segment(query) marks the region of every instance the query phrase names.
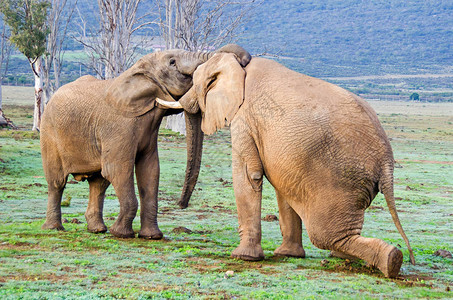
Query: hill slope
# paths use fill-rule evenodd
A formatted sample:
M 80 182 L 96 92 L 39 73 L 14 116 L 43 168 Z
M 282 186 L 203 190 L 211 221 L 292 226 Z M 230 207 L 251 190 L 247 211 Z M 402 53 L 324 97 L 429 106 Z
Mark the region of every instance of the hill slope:
M 247 16 L 248 20 L 243 28 L 244 32 L 238 42 L 255 55 L 266 53 L 292 69 L 317 77 L 340 77 L 393 74 L 453 73 L 453 0 L 377 0 L 373 1 L 357 0 L 259 0 L 260 4 Z M 74 55 L 67 54 L 63 73 L 63 82 L 79 77 L 81 57 L 78 53 Z M 12 82 L 17 81 L 17 74 L 22 74 L 31 82 L 32 78 L 28 64 L 22 55 L 17 55 L 11 61 L 9 74 L 16 75 Z M 87 22 L 93 26 L 96 22 L 93 12 L 95 3 L 88 0 L 79 1 L 80 9 Z M 141 11 L 150 11 L 154 0 L 143 0 Z M 68 50 L 81 49 L 80 45 L 71 40 L 68 44 Z
M 318 76 L 353 76 L 390 73 L 451 72 L 453 63 L 453 2 L 433 0 L 400 0 L 378 1 L 346 0 L 327 0 L 323 1 L 309 0 L 300 1 L 296 0 L 265 0 L 252 14 L 240 43 L 255 53 L 266 52 L 279 55 L 285 59 L 279 59 L 285 64 L 299 71 Z

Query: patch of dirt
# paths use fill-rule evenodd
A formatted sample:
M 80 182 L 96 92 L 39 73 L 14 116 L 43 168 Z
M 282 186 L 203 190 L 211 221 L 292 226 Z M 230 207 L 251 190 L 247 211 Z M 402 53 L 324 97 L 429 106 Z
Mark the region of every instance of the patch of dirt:
M 375 267 L 365 264 L 362 260 L 352 261 L 348 260 L 350 259 L 346 259 L 341 263 L 333 266 L 333 269 L 326 269 L 329 265 L 329 260 L 323 260 L 320 262 L 320 266 L 319 270 L 334 273 L 359 274 L 366 274 L 374 276 L 380 278 L 385 278 L 383 274 Z M 416 275 L 399 275 L 398 277 L 390 279 L 391 280 L 400 286 L 413 287 L 425 287 L 434 288 L 433 284 L 426 283 L 426 281 L 432 281 L 436 279 L 431 276 L 418 274 Z M 298 266 L 297 269 L 310 269 L 303 266 Z M 378 281 L 375 283 L 380 284 L 380 282 Z
M 0 277 L 0 282 L 6 282 L 11 280 L 22 281 L 49 281 L 53 282 L 64 281 L 70 281 L 74 279 L 74 277 L 80 278 L 84 278 L 87 276 L 83 275 L 77 275 L 71 274 L 71 276 L 65 275 L 45 274 L 29 275 L 25 274 L 22 274 L 18 275 L 9 275 Z
M 76 218 L 73 218 L 70 222 L 70 223 L 77 224 L 81 224 L 82 222 Z
M 218 181 L 222 183 L 221 184 L 225 187 L 232 187 L 232 183 L 233 184 L 231 181 L 226 180 L 222 178 L 219 178 Z
M 211 264 L 203 263 L 205 262 L 201 259 L 197 258 L 188 258 L 187 261 L 190 262 L 191 267 L 195 269 L 200 273 L 202 274 L 204 273 L 208 273 L 214 270 L 221 268 L 221 266 L 219 266 L 220 262 L 218 263 Z
M 275 215 L 269 214 L 262 218 L 263 221 L 271 222 L 278 221 L 278 217 Z
M 176 227 L 170 232 L 172 233 L 179 234 L 183 233 L 190 234 L 201 234 L 201 235 L 213 233 L 212 232 L 211 230 L 193 231 L 187 228 L 180 226 L 181 227 Z
M 227 271 L 232 271 L 235 273 L 240 273 L 244 271 L 253 270 L 257 270 L 261 273 L 266 274 L 271 274 L 275 273 L 274 271 L 264 270 L 263 271 L 263 267 L 269 267 L 273 266 L 266 261 L 250 262 L 244 262 L 240 261 L 242 262 L 227 262 L 224 267 L 223 267 L 218 270 L 221 274 Z
M 334 265 L 332 269 L 323 269 L 329 266 L 330 264 L 328 260 L 322 260 L 320 263 L 323 271 L 339 272 L 351 274 L 360 274 L 379 275 L 384 276 L 377 268 L 364 264 L 363 261 L 357 260 L 353 260 L 345 259 L 342 263 Z
M 446 258 L 453 258 L 452 253 L 449 251 L 441 249 L 437 250 L 433 255 L 436 256 L 440 256 Z
M 431 276 L 417 274 L 419 275 L 400 275 L 396 278 L 391 280 L 400 286 L 411 287 L 425 287 L 434 288 L 433 284 L 425 283 L 425 281 L 430 281 L 435 280 L 435 278 Z
M 0 250 L 5 249 L 11 250 L 12 249 L 30 249 L 37 248 L 39 247 L 35 244 L 33 244 L 25 242 L 17 242 L 13 244 L 11 244 L 7 242 L 4 242 L 0 243 Z
M 16 188 L 10 188 L 4 187 L 0 187 L 0 190 L 7 191 L 16 191 Z
M 181 226 L 179 227 L 174 228 L 171 232 L 174 233 L 178 234 L 182 233 L 191 234 L 193 233 L 193 231 L 187 228 Z
M 28 187 L 36 186 L 37 187 L 41 187 L 44 185 L 40 183 L 35 183 L 26 185 Z

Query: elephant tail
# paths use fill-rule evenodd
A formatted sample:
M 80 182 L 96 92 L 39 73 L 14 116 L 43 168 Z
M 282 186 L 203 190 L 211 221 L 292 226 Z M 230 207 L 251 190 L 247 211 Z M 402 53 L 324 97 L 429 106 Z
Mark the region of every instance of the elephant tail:
M 403 229 L 398 216 L 395 203 L 393 183 L 393 164 L 390 165 L 387 165 L 384 169 L 383 175 L 381 181 L 381 192 L 383 193 L 388 207 L 394 223 L 398 231 L 404 240 L 406 244 L 409 251 L 410 258 L 410 262 L 415 265 L 415 258 L 411 247 L 408 239 Z

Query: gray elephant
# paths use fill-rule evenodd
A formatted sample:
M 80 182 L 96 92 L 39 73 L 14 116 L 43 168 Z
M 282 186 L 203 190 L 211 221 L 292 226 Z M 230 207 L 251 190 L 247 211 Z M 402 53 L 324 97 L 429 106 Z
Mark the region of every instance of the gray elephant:
M 91 76 L 85 76 L 60 88 L 51 99 L 42 118 L 41 133 L 41 147 L 43 167 L 48 186 L 48 199 L 46 220 L 42 228 L 64 230 L 61 220 L 61 198 L 69 174 L 73 174 L 76 180 L 89 180 L 89 203 L 85 214 L 89 232 L 106 232 L 107 228 L 103 221 L 103 203 L 107 187 L 112 184 L 119 200 L 120 210 L 117 220 L 109 230 L 114 236 L 123 238 L 134 237 L 132 223 L 138 208 L 134 187 L 134 170 L 136 175 L 141 207 L 140 214 L 141 226 L 139 237 L 159 240 L 163 236 L 157 225 L 157 198 L 159 178 L 159 164 L 157 146 L 158 130 L 163 117 L 174 112 L 158 107 L 155 101 L 157 97 L 171 101 L 180 97 L 192 86 L 192 74 L 197 67 L 211 57 L 213 53 L 196 53 L 180 50 L 171 50 L 149 54 L 143 57 L 129 69 L 115 79 L 107 80 L 99 80 Z M 188 155 L 186 173 L 181 202 L 188 202 L 197 180 L 200 166 L 203 135 L 200 129 L 201 117 L 197 115 L 187 115 L 187 147 Z M 217 52 L 231 52 L 238 56 L 245 67 L 251 56 L 239 46 L 231 44 L 221 48 Z
M 396 226 L 405 241 L 410 253 L 411 263 L 415 262 L 412 250 L 400 223 L 396 210 L 393 188 L 394 159 L 389 141 L 373 109 L 361 98 L 333 84 L 292 71 L 273 61 L 254 57 L 244 70 L 234 56 L 227 54 L 216 54 L 206 63 L 200 66 L 194 74 L 194 85 L 173 109 L 182 107 L 189 113 L 201 113 L 203 117 L 201 129 L 208 135 L 231 123 L 231 131 L 233 155 L 233 182 L 238 212 L 240 239 L 240 245 L 233 251 L 232 256 L 246 260 L 260 260 L 264 257 L 261 245 L 261 212 L 262 180 L 265 175 L 276 191 L 279 209 L 279 221 L 284 243 L 274 251 L 275 255 L 305 257 L 305 252 L 302 245 L 302 222 L 304 223 L 311 241 L 316 247 L 332 250 L 334 254 L 358 257 L 377 267 L 388 277 L 396 277 L 403 260 L 402 251 L 380 239 L 361 237 L 365 210 L 379 191 L 383 193 Z M 164 107 L 169 103 L 158 100 Z

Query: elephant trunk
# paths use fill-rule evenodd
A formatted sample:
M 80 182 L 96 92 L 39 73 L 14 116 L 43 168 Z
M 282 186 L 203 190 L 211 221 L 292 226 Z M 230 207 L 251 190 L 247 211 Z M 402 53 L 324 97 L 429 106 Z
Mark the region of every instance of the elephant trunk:
M 195 93 L 195 88 L 193 87 L 178 101 L 179 103 L 186 113 L 191 114 L 196 114 L 198 113 L 200 109 L 196 92 Z M 200 129 L 201 131 L 201 126 Z
M 203 140 L 204 134 L 201 129 L 202 118 L 196 95 L 194 88 L 191 88 L 178 102 L 185 111 L 186 131 L 187 153 L 187 160 L 185 180 L 181 197 L 178 204 L 181 208 L 187 208 L 193 191 L 197 181 L 200 169 L 202 153 Z M 245 67 L 251 59 L 250 55 L 246 50 L 239 46 L 234 44 L 229 44 L 219 49 L 215 52 L 203 52 L 189 53 L 186 55 L 193 55 L 192 59 L 192 63 L 187 65 L 184 73 L 192 76 L 197 67 L 211 58 L 216 52 L 223 52 L 234 53 L 243 67 Z M 193 64 L 193 60 L 195 60 L 196 64 Z
M 189 201 L 197 181 L 200 169 L 202 154 L 203 139 L 204 135 L 201 129 L 201 113 L 193 114 L 185 112 L 186 130 L 187 156 L 187 161 L 185 179 L 182 194 L 178 204 L 183 209 L 188 207 Z

